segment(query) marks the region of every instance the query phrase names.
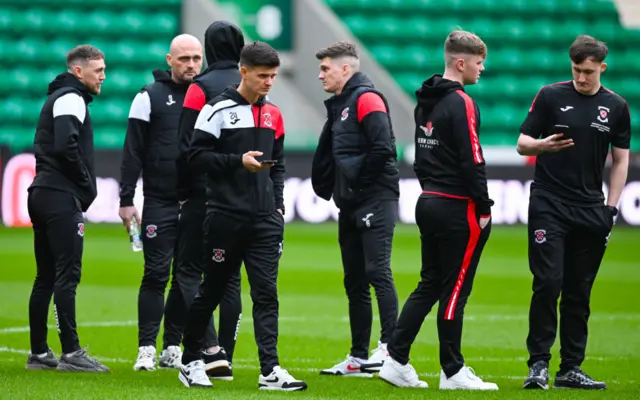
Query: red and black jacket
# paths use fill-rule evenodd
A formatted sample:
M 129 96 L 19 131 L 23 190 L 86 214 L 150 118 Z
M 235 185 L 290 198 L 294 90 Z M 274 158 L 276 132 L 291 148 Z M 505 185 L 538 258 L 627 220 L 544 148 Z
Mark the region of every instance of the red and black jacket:
M 241 219 L 250 219 L 267 216 L 279 209 L 284 213 L 284 201 L 283 197 L 285 165 L 284 154 L 284 123 L 279 108 L 262 98 L 254 104 L 250 104 L 233 88 L 229 88 L 204 106 L 197 119 L 189 151 L 189 163 L 194 172 L 207 174 L 206 190 L 208 210 L 212 210 Z M 249 151 L 259 151 L 264 154 L 256 160 L 278 160 L 273 167 L 255 173 L 247 171 L 242 162 L 242 155 Z
M 479 139 L 480 115 L 479 109 L 460 83 L 443 78 L 439 75 L 434 75 L 423 83 L 422 87 L 416 91 L 418 103 L 414 112 L 416 125 L 415 134 L 415 153 L 414 170 L 423 190 L 423 196 L 440 196 L 469 199 L 475 203 L 478 213 L 483 216 L 491 214 L 491 207 L 494 203 L 489 197 L 488 192 L 484 158 Z

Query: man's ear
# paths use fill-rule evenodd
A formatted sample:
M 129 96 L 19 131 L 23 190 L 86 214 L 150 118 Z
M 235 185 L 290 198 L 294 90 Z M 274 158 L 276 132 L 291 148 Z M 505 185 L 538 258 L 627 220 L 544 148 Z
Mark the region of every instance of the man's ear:
M 246 66 L 245 67 L 244 65 L 240 67 L 240 73 L 242 78 L 244 79 L 246 77 L 247 73 L 248 70 Z
M 607 63 L 603 62 L 601 65 L 600 69 L 602 70 L 600 71 L 601 73 L 605 72 L 605 71 L 607 68 Z
M 82 76 L 82 66 L 79 64 L 77 64 L 72 67 L 71 71 L 74 76 L 80 79 Z

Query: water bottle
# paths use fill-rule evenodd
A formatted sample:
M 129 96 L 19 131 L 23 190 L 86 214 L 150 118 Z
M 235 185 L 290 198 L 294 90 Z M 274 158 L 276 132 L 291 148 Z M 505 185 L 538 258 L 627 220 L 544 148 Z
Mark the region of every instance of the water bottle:
M 138 222 L 136 218 L 131 219 L 130 227 L 129 236 L 132 249 L 135 253 L 143 250 L 143 244 L 140 235 L 140 230 Z

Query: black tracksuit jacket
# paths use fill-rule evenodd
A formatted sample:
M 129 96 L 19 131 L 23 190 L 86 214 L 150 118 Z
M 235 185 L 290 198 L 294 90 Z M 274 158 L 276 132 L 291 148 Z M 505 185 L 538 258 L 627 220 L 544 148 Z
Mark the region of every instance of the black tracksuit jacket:
M 434 75 L 423 83 L 422 87 L 415 92 L 418 102 L 414 112 L 416 125 L 415 134 L 415 153 L 414 170 L 423 190 L 423 196 L 442 196 L 468 198 L 475 202 L 477 210 L 482 217 L 490 214 L 493 203 L 488 194 L 484 157 L 479 139 L 480 117 L 479 109 L 460 83 L 448 80 L 439 75 Z

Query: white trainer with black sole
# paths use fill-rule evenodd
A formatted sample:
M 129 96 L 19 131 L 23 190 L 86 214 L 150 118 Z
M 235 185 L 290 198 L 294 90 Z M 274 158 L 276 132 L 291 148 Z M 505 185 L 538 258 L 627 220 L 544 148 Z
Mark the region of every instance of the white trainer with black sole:
M 194 387 L 213 388 L 213 385 L 206 373 L 204 367 L 204 362 L 201 360 L 196 360 L 184 365 L 180 369 L 179 376 L 179 380 L 188 388 Z
M 279 366 L 275 366 L 270 374 L 266 377 L 261 374 L 259 377 L 259 390 L 282 391 L 303 391 L 307 389 L 307 385 L 306 382 L 296 379 L 284 369 Z
M 154 346 L 140 346 L 136 362 L 133 367 L 134 371 L 155 371 L 155 366 L 156 350 Z
M 320 373 L 322 375 L 328 375 L 337 376 L 352 377 L 371 378 L 373 375 L 370 373 L 366 373 L 361 371 L 362 362 L 365 360 L 359 360 L 349 355 L 348 355 L 345 360 L 337 364 L 330 368 L 321 370 Z
M 362 363 L 361 368 L 362 372 L 367 373 L 376 373 L 380 371 L 385 361 L 389 359 L 389 354 L 387 348 L 387 344 L 385 343 L 378 342 L 378 347 L 372 351 L 372 353 L 369 359 Z
M 160 354 L 158 361 L 159 368 L 166 369 L 178 369 L 182 366 L 181 362 L 182 352 L 179 346 L 169 346 L 164 350 Z

